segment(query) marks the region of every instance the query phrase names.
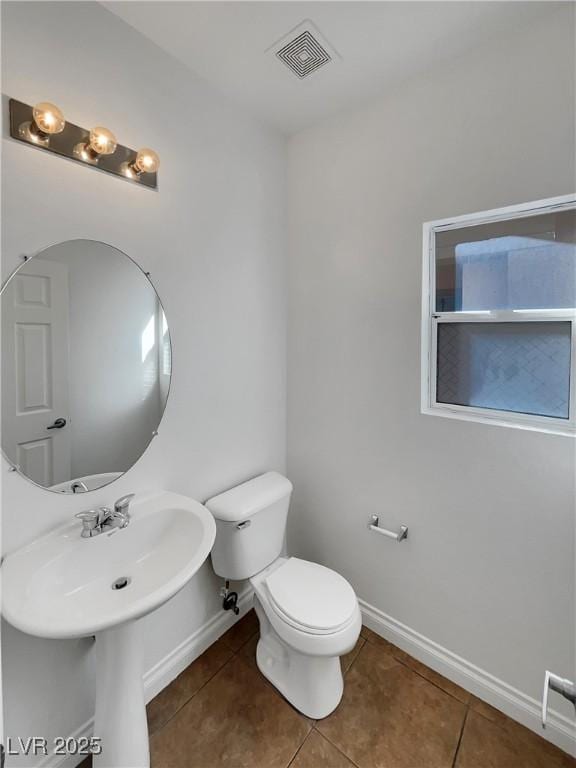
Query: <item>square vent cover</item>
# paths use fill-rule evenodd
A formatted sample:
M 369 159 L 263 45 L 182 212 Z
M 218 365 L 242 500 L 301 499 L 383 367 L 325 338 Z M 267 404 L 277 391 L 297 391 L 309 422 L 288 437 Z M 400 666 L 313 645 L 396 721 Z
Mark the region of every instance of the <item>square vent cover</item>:
M 315 26 L 310 20 L 306 20 L 269 49 L 274 51 L 277 58 L 281 60 L 299 79 L 304 79 L 339 56 L 333 47 L 324 39 Z

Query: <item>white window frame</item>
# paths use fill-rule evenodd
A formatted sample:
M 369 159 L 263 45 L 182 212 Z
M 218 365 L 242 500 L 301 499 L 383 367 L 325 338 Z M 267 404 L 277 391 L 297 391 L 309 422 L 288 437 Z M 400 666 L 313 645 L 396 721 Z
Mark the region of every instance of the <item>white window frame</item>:
M 423 228 L 421 375 L 421 412 L 425 414 L 495 425 L 540 431 L 552 434 L 576 436 L 576 309 L 525 310 L 508 310 L 445 312 L 436 312 L 435 259 L 435 241 L 437 232 L 500 221 L 517 219 L 545 213 L 576 209 L 576 193 L 567 195 L 424 223 Z M 567 321 L 571 322 L 571 361 L 569 419 L 564 419 L 442 403 L 436 401 L 437 363 L 437 324 L 448 322 L 527 322 L 544 320 Z

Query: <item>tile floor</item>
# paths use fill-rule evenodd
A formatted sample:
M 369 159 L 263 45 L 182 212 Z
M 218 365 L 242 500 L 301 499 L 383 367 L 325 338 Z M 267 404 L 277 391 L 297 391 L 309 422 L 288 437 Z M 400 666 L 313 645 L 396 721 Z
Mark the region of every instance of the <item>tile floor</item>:
M 345 691 L 341 704 L 329 718 L 315 722 L 295 711 L 260 674 L 255 663 L 258 623 L 252 610 L 202 655 L 148 705 L 152 768 L 363 768 L 567 768 L 576 766 L 576 761 L 364 627 L 357 646 L 343 660 Z

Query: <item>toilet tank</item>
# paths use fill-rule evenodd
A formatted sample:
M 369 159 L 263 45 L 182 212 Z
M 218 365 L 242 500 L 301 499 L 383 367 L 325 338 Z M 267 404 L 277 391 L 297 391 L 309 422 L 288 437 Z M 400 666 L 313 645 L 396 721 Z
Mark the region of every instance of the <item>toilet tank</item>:
M 214 571 L 224 579 L 241 580 L 252 577 L 278 558 L 282 550 L 292 486 L 289 480 L 276 472 L 268 472 L 216 496 L 204 503 L 216 520 L 216 539 L 211 554 Z

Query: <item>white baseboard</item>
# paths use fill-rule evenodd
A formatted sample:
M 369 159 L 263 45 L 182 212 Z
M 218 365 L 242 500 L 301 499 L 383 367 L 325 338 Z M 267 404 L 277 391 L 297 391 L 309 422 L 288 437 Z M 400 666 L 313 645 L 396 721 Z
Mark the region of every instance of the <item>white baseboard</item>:
M 546 731 L 541 728 L 541 707 L 540 702 L 448 650 L 364 601 L 359 600 L 364 623 L 367 627 L 394 644 L 428 666 L 545 738 L 570 754 L 576 755 L 576 724 L 563 715 L 550 709 Z
M 182 672 L 245 614 L 252 604 L 253 589 L 248 588 L 239 597 L 240 616 L 236 616 L 229 611 L 225 612 L 220 611 L 146 672 L 144 676 L 144 686 L 146 702 L 150 701 Z M 59 756 L 49 755 L 37 763 L 37 768 L 73 768 L 83 761 L 84 756 Z M 91 718 L 69 735 L 76 739 L 93 735 L 94 719 Z

